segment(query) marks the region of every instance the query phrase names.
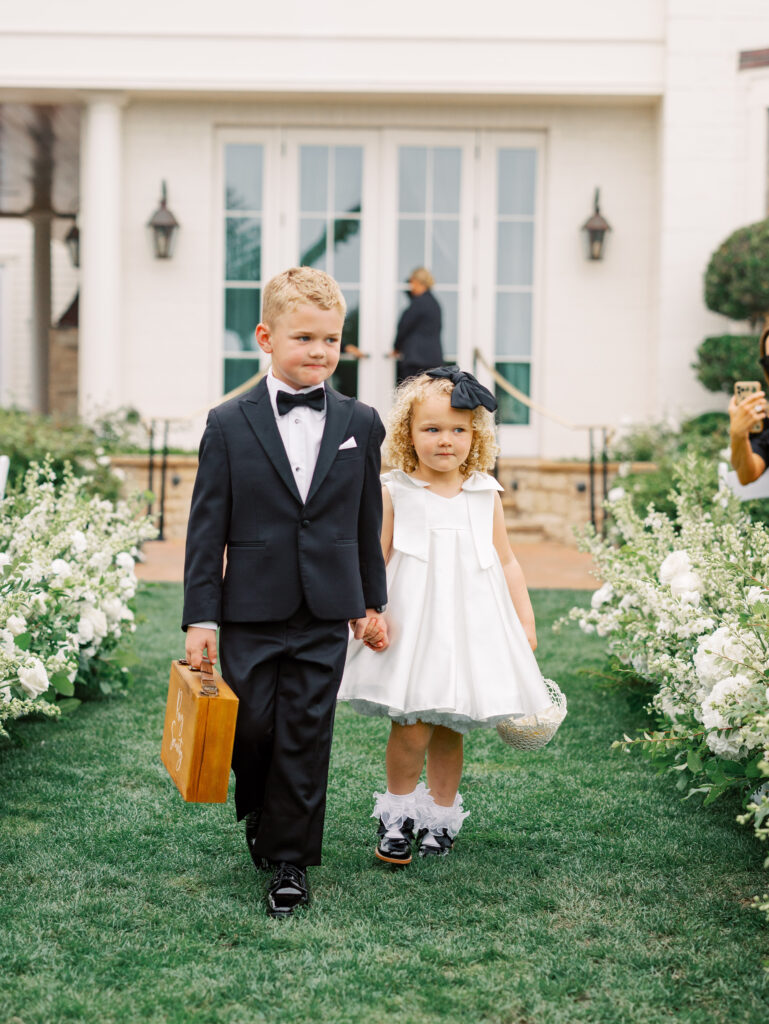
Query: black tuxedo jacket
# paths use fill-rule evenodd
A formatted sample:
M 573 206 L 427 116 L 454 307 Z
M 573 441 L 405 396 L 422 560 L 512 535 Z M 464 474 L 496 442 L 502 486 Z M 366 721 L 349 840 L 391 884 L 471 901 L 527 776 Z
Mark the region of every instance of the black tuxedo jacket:
M 286 619 L 298 609 L 304 599 L 312 614 L 323 620 L 363 617 L 366 608 L 386 603 L 386 575 L 380 540 L 382 513 L 379 454 L 385 431 L 376 410 L 326 387 L 326 419 L 318 459 L 306 501 L 301 500 L 275 418 L 264 378 L 253 390 L 210 411 L 201 444 L 187 534 L 184 581 L 183 628 L 196 621 L 239 622 L 266 622 Z M 357 446 L 338 450 L 352 436 Z M 227 552 L 226 573 L 221 578 L 225 547 Z

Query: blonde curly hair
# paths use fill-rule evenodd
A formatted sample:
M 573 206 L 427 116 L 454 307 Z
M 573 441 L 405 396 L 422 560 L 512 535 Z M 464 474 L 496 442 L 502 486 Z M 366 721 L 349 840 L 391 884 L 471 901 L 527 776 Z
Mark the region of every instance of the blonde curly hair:
M 450 396 L 455 386 L 448 378 L 433 378 L 424 373 L 405 381 L 395 392 L 395 401 L 387 420 L 387 434 L 383 454 L 385 461 L 392 467 L 412 474 L 417 468 L 418 462 L 411 436 L 414 405 L 428 396 L 442 394 Z M 470 451 L 466 460 L 459 468 L 463 476 L 468 477 L 475 471 L 488 472 L 493 469 L 496 457 L 500 450 L 497 444 L 493 414 L 480 405 L 471 411 L 473 436 Z

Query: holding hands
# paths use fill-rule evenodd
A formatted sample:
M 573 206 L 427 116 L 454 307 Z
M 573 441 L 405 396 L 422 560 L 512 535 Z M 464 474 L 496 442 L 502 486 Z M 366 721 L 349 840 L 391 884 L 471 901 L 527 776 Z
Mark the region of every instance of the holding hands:
M 354 638 L 363 640 L 364 644 L 372 650 L 380 652 L 386 649 L 389 645 L 386 621 L 371 609 L 367 609 L 366 617 L 355 620 L 350 620 L 350 625 L 354 632 Z

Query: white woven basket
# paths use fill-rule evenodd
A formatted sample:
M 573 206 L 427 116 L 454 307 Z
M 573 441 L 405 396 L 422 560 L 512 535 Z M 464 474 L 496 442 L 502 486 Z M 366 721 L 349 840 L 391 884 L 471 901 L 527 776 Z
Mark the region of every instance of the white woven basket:
M 567 713 L 567 699 L 556 683 L 549 679 L 544 679 L 545 684 L 553 703 L 543 711 L 533 715 L 507 718 L 498 723 L 496 727 L 498 734 L 503 741 L 514 748 L 524 750 L 535 750 L 547 744 L 555 734 Z

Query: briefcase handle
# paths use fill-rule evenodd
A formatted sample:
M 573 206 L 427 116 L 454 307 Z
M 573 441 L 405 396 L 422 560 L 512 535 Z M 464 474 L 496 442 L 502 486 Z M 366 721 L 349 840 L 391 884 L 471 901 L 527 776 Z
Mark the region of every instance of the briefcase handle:
M 188 666 L 191 672 L 201 672 L 203 676 L 208 676 L 209 678 L 201 682 L 201 695 L 205 696 L 214 697 L 218 696 L 218 688 L 213 680 L 213 668 L 209 659 L 203 658 L 201 662 L 201 668 L 193 668 L 186 659 L 178 659 L 178 664 Z

